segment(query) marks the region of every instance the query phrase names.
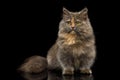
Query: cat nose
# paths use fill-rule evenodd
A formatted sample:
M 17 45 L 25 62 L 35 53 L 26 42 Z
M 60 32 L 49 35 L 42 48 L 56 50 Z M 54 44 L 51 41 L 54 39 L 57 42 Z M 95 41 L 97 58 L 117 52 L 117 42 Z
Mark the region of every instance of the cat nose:
M 71 26 L 71 29 L 74 30 L 75 30 L 75 26 Z

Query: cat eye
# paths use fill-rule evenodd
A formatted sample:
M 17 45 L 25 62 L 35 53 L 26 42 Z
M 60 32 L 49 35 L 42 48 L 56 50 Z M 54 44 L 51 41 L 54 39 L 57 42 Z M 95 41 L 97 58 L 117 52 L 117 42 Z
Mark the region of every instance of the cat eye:
M 82 25 L 82 21 L 81 20 L 77 20 L 75 21 L 76 25 Z

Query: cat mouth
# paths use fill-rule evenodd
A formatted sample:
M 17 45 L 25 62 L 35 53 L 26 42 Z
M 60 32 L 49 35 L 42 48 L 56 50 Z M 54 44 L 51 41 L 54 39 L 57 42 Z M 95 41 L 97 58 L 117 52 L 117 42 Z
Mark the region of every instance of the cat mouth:
M 74 27 L 75 28 L 71 27 L 71 31 L 72 31 L 76 32 L 76 28 Z
M 73 30 L 77 29 L 75 27 L 71 27 L 72 31 Z
M 74 34 L 77 32 L 75 28 L 73 29 L 72 29 L 68 32 Z
M 74 32 L 75 33 L 76 32 L 76 28 L 68 28 L 70 29 L 66 29 L 67 33 L 73 33 Z

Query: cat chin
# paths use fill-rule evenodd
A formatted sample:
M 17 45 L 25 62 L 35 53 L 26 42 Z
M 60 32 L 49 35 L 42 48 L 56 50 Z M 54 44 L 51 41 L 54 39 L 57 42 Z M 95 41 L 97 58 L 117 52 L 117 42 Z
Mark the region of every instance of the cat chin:
M 73 30 L 69 33 L 73 34 L 77 33 Z

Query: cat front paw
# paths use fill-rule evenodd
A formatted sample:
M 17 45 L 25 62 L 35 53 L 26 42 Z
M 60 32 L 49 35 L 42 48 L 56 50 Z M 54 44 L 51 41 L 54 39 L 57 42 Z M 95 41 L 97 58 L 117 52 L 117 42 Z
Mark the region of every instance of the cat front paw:
M 64 69 L 62 74 L 65 75 L 73 75 L 74 74 L 74 70 L 71 68 L 67 68 L 69 69 Z
M 92 74 L 92 70 L 90 69 L 80 69 L 80 73 L 83 74 Z

